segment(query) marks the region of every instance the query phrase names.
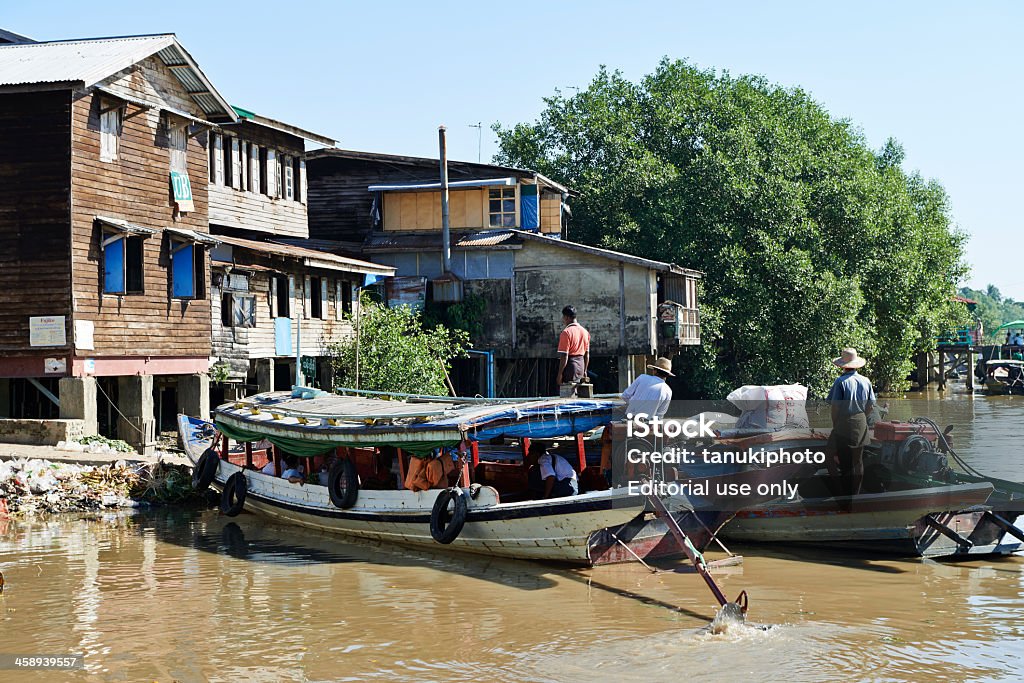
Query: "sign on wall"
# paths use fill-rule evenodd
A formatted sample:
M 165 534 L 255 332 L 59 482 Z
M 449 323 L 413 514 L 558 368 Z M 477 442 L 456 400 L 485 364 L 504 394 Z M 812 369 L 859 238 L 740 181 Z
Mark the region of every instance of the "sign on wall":
M 31 347 L 66 346 L 65 316 L 38 316 L 29 318 L 29 343 Z
M 90 320 L 74 320 L 75 343 L 76 349 L 86 349 L 91 350 L 95 349 L 94 338 L 94 322 Z
M 191 212 L 195 210 L 193 200 L 191 186 L 189 178 L 186 172 L 175 171 L 171 171 L 170 175 L 174 199 L 178 207 L 178 211 L 182 213 Z

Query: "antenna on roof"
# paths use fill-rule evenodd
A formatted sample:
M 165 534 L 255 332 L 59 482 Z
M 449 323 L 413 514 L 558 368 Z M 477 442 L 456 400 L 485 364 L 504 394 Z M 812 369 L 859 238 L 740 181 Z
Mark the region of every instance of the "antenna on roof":
M 478 163 L 482 162 L 481 161 L 482 135 L 482 122 L 478 122 L 477 124 L 468 124 L 468 127 L 473 127 L 478 129 Z

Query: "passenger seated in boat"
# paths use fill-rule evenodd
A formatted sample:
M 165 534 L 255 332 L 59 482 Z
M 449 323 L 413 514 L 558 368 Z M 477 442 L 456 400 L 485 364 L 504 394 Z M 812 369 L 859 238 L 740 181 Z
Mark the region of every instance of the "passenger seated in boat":
M 262 474 L 268 474 L 266 475 L 276 476 L 276 466 L 273 458 L 271 457 L 261 470 L 260 470 Z
M 530 492 L 537 498 L 552 498 L 578 495 L 578 484 L 577 475 L 575 471 L 566 459 L 556 453 L 549 453 L 543 442 L 531 442 L 526 461 L 529 466 L 528 482 Z
M 286 479 L 290 482 L 302 484 L 306 483 L 302 467 L 295 456 L 288 455 L 284 457 L 285 468 L 280 477 Z

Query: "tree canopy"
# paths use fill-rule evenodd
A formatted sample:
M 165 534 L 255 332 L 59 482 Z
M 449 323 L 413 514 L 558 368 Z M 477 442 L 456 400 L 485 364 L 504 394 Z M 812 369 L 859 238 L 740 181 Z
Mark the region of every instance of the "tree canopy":
M 365 390 L 420 394 L 447 395 L 446 374 L 450 369 L 450 360 L 464 355 L 469 339 L 467 331 L 448 329 L 442 325 L 424 326 L 420 314 L 407 306 L 389 307 L 372 301 L 364 294 L 360 303 L 361 311 L 353 321 L 358 333 L 352 338 L 329 346 L 327 350 L 336 374 L 336 383 L 345 387 L 356 387 L 356 359 L 358 347 L 358 388 Z
M 830 361 L 845 346 L 854 346 L 870 360 L 866 371 L 880 388 L 904 389 L 914 350 L 931 347 L 937 335 L 960 322 L 964 311 L 950 300 L 966 271 L 963 259 L 964 236 L 952 225 L 947 194 L 939 183 L 902 171 L 903 150 L 893 139 L 874 152 L 850 121 L 834 119 L 803 90 L 773 85 L 756 76 L 735 77 L 667 59 L 637 84 L 603 67 L 587 88 L 567 98 L 557 90 L 536 122 L 494 127 L 500 143 L 494 163 L 534 169 L 568 185 L 575 193 L 570 239 L 672 262 L 706 272 L 701 288 L 702 348 L 682 352 L 684 394 L 716 397 L 744 383 L 801 382 L 822 393 L 835 377 Z

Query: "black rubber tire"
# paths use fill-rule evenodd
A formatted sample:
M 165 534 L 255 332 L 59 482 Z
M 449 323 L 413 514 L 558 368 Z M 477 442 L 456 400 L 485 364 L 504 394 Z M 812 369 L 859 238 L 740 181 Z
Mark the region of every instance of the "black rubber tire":
M 243 510 L 247 492 L 247 480 L 242 472 L 236 472 L 229 477 L 224 486 L 221 497 L 220 508 L 223 514 L 230 517 L 236 516 Z
M 219 467 L 220 457 L 212 448 L 208 448 L 203 453 L 193 468 L 192 475 L 192 486 L 194 490 L 200 493 L 206 491 L 214 480 Z
M 430 519 L 430 528 L 432 539 L 441 544 L 450 544 L 458 537 L 464 526 L 468 511 L 468 505 L 465 494 L 461 489 L 453 487 L 442 490 L 438 496 L 433 506 Z M 448 505 L 454 501 L 454 510 L 449 520 L 448 513 Z
M 357 500 L 359 492 L 359 478 L 354 464 L 347 458 L 335 460 L 330 469 L 328 475 L 328 487 L 330 499 L 335 506 L 345 510 L 354 506 Z

